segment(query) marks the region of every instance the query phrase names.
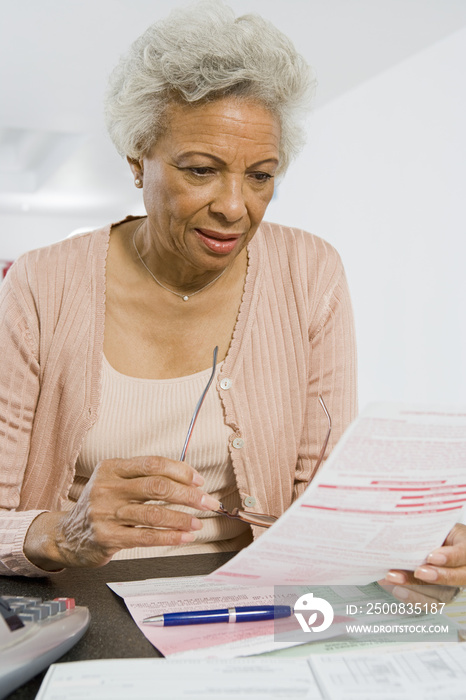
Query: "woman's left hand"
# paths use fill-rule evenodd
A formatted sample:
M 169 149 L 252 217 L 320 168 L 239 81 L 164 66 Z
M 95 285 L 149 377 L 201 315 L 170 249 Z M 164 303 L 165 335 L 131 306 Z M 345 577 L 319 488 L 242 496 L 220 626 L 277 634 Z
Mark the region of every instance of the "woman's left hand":
M 435 586 L 449 586 L 454 588 L 466 586 L 466 525 L 457 523 L 450 532 L 442 546 L 429 554 L 425 563 L 420 566 L 413 572 L 394 570 L 389 571 L 381 584 L 395 586 L 391 592 L 395 597 L 408 602 L 431 602 L 435 596 Z M 426 596 L 424 597 L 421 592 L 424 585 L 429 585 L 430 589 L 425 589 Z

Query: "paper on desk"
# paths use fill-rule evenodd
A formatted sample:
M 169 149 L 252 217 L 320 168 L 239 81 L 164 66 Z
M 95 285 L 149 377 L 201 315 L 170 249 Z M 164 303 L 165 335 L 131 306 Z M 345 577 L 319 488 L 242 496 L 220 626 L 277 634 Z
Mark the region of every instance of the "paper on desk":
M 141 623 L 145 617 L 170 612 L 204 609 L 226 608 L 232 605 L 263 604 L 292 604 L 303 594 L 311 591 L 311 587 L 305 586 L 293 587 L 290 592 L 296 591 L 293 600 L 277 597 L 282 593 L 272 588 L 231 588 L 228 584 L 212 586 L 205 576 L 179 578 L 170 578 L 106 584 L 113 590 L 123 597 L 131 615 L 147 639 L 166 656 L 190 659 L 201 659 L 210 658 L 221 659 L 252 655 L 285 649 L 304 643 L 300 634 L 294 642 L 280 639 L 280 632 L 300 629 L 293 615 L 289 620 L 274 621 L 248 623 L 183 626 L 170 628 L 155 627 Z M 369 603 L 390 603 L 394 600 L 387 591 L 374 583 L 364 586 L 312 587 L 313 596 L 324 598 L 331 604 L 335 614 L 335 621 L 328 630 L 315 636 L 313 640 L 313 648 L 318 645 L 317 652 L 327 650 L 324 643 L 339 639 L 345 648 L 364 648 L 372 643 L 379 645 L 394 642 L 389 634 L 380 633 L 373 642 L 349 638 L 345 623 L 353 625 L 359 620 L 345 615 L 348 603 L 356 604 L 358 608 L 365 610 Z M 370 623 L 386 622 L 391 616 L 386 613 L 379 615 L 371 614 Z M 426 625 L 448 621 L 434 616 L 423 616 L 422 622 Z M 405 624 L 417 623 L 417 619 L 403 618 Z M 309 653 L 309 644 L 304 644 L 308 651 L 303 653 Z M 367 623 L 365 618 L 358 621 Z
M 382 653 L 370 653 L 338 654 L 330 656 L 318 655 L 308 659 L 317 682 L 327 693 L 326 697 L 335 700 L 375 700 L 438 700 L 464 700 L 466 680 L 466 645 L 456 644 L 449 644 L 423 650 L 389 653 L 385 648 Z
M 398 404 L 373 404 L 347 430 L 320 471 L 302 496 L 256 541 L 207 578 L 212 582 L 229 581 L 237 585 L 362 584 L 381 579 L 390 568 L 413 570 L 424 561 L 431 550 L 440 546 L 455 522 L 460 519 L 466 499 L 466 409 L 410 406 Z
M 178 592 L 185 593 L 189 591 L 200 594 L 204 591 L 211 591 L 213 587 L 211 582 L 207 581 L 205 576 L 196 575 L 198 576 L 191 576 L 160 578 L 120 582 L 111 582 L 107 583 L 108 587 L 121 597 L 125 599 L 135 596 L 147 595 L 162 595 L 166 592 Z M 232 585 L 224 583 L 218 590 L 228 588 Z
M 199 698 L 206 700 L 224 697 L 233 698 L 246 697 L 250 700 L 298 700 L 322 700 L 322 696 L 307 664 L 300 661 L 284 661 L 270 660 L 265 663 L 250 659 L 205 662 L 179 661 L 175 662 L 163 659 L 119 659 L 112 660 L 76 662 L 52 665 L 46 675 L 36 700 L 124 700 L 135 698 L 139 700 L 152 700 L 156 697 L 165 700 L 177 700 Z
M 165 656 L 177 655 L 186 658 L 206 658 L 217 659 L 258 654 L 268 651 L 293 646 L 302 642 L 279 641 L 280 632 L 300 629 L 294 616 L 278 620 L 232 624 L 225 623 L 170 627 L 159 627 L 143 624 L 143 618 L 170 612 L 223 608 L 235 606 L 288 604 L 290 602 L 278 600 L 273 587 L 246 589 L 233 588 L 231 584 L 213 585 L 203 577 L 192 577 L 155 579 L 140 582 L 108 583 L 109 587 L 123 597 L 132 617 L 147 639 Z M 320 639 L 330 638 L 345 633 L 344 621 L 352 620 L 343 616 L 343 611 L 337 611 L 334 623 L 329 629 L 319 635 Z M 364 596 L 360 592 L 359 599 Z
M 225 661 L 173 661 L 162 659 L 121 659 L 54 664 L 48 670 L 36 700 L 61 700 L 65 697 L 71 700 L 127 700 L 130 696 L 141 700 L 153 700 L 155 685 L 157 696 L 167 700 L 178 700 L 195 697 L 199 698 L 246 697 L 250 700 L 277 699 L 338 700 L 414 700 L 464 700 L 464 690 L 466 683 L 466 645 L 451 645 L 404 653 L 363 654 L 338 654 L 330 657 L 319 655 L 300 660 L 258 659 L 237 659 Z

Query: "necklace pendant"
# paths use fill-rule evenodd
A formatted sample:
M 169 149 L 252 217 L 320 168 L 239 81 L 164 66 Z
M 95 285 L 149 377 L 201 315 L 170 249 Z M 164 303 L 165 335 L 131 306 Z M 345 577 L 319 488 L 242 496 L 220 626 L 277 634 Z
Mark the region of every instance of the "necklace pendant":
M 138 248 L 136 244 L 136 235 L 144 222 L 141 222 L 134 231 L 132 238 L 133 245 L 136 253 L 141 263 L 153 279 L 160 287 L 173 294 L 177 296 L 182 298 L 183 301 L 187 302 L 190 297 L 203 291 L 208 288 L 216 282 L 227 270 L 228 266 L 223 270 L 210 282 L 204 286 L 199 289 L 195 291 L 190 295 L 182 295 L 179 293 L 170 289 L 164 285 L 157 279 L 153 273 L 148 267 L 141 256 Z

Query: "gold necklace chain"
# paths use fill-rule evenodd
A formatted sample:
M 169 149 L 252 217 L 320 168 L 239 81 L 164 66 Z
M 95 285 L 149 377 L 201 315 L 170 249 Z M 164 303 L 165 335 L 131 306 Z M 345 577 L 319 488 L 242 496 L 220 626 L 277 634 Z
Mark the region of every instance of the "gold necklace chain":
M 212 285 L 225 273 L 228 268 L 228 266 L 216 277 L 211 281 L 207 284 L 196 291 L 189 295 L 180 293 L 170 289 L 163 284 L 159 281 L 148 267 L 142 258 L 136 244 L 135 238 L 137 233 L 141 227 L 144 222 L 141 222 L 135 230 L 132 237 L 133 245 L 140 261 L 145 268 L 149 273 L 156 283 L 161 287 L 167 291 L 179 297 L 185 301 L 189 301 L 189 298 L 203 291 Z

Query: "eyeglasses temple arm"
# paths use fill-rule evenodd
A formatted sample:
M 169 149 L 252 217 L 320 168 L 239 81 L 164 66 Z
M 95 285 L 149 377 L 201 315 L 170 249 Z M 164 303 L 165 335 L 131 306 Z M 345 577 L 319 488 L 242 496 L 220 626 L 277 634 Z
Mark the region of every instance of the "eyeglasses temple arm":
M 332 424 L 331 417 L 326 406 L 322 396 L 320 394 L 318 397 L 320 405 L 321 405 L 326 415 L 328 422 L 328 429 L 327 434 L 318 457 L 314 471 L 312 477 L 313 478 L 316 474 L 323 460 L 326 451 L 330 436 L 332 428 Z
M 200 410 L 205 397 L 210 387 L 215 375 L 217 361 L 218 347 L 219 346 L 215 346 L 213 353 L 213 363 L 212 372 L 208 382 L 196 406 L 190 423 L 185 441 L 181 455 L 179 461 L 184 461 L 191 436 L 192 432 Z

